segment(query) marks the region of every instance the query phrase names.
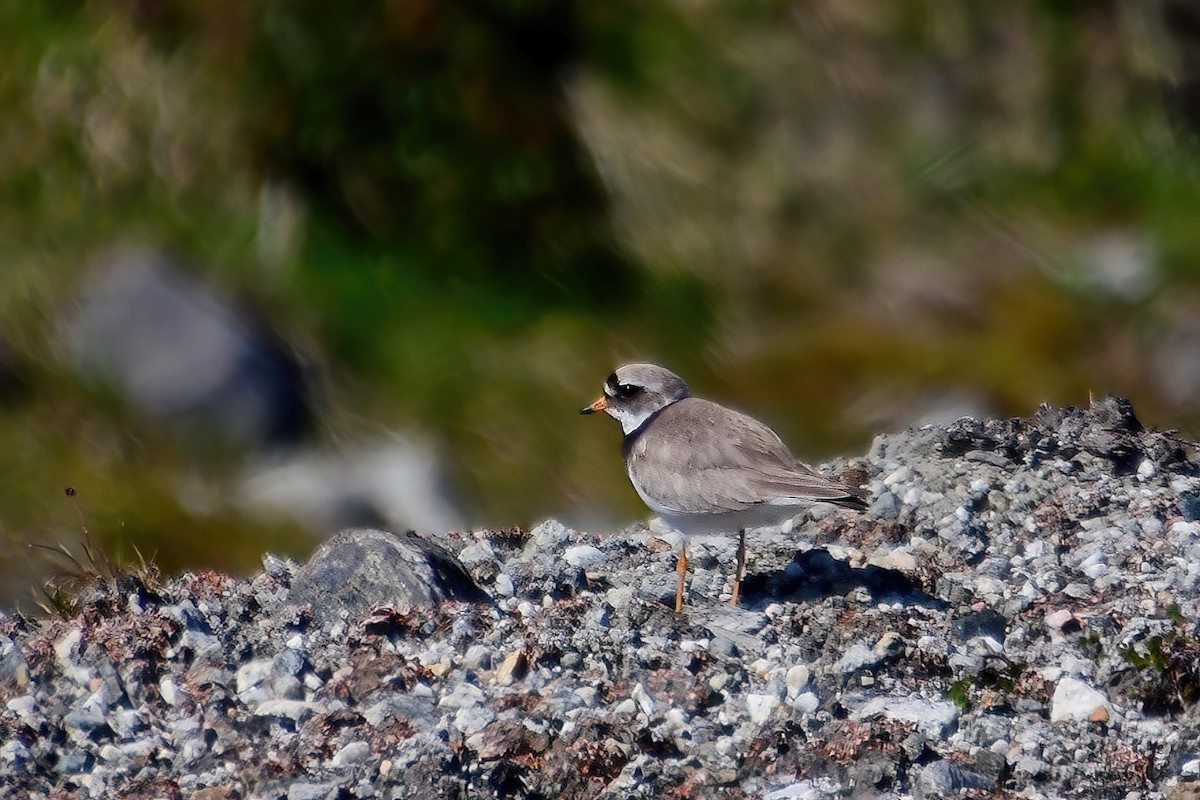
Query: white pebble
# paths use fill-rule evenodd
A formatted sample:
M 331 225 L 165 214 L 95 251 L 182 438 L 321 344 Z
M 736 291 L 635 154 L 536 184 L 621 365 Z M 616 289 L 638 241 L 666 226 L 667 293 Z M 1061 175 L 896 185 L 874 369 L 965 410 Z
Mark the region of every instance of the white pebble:
M 571 566 L 577 568 L 587 568 L 606 561 L 607 557 L 600 549 L 590 545 L 578 545 L 566 549 L 563 553 L 564 560 Z
M 779 704 L 779 698 L 773 694 L 747 694 L 746 699 L 747 709 L 753 722 L 760 725 L 766 723 L 772 716 Z

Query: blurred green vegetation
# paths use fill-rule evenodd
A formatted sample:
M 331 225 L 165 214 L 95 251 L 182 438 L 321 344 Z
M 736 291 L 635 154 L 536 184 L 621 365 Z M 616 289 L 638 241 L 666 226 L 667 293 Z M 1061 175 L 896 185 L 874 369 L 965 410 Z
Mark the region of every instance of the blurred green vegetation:
M 90 531 L 110 548 L 156 553 L 167 571 L 187 566 L 252 567 L 264 549 L 306 553 L 313 543 L 292 521 L 253 519 L 230 503 L 240 471 L 236 455 L 201 453 L 68 372 L 55 329 L 95 254 L 117 243 L 151 244 L 179 255 L 210 283 L 264 315 L 314 370 L 321 400 L 315 443 L 332 448 L 398 428 L 421 431 L 447 457 L 466 519 L 495 527 L 561 513 L 599 522 L 645 515 L 620 468 L 616 426 L 574 416 L 618 362 L 647 358 L 672 366 L 700 391 L 764 417 L 805 457 L 864 450 L 872 435 L 963 404 L 981 413 L 1027 414 L 1040 402 L 1083 403 L 1089 391 L 1126 393 L 1147 422 L 1194 430 L 1200 418 L 1200 225 L 1194 98 L 1197 22 L 1181 2 L 1023 0 L 1001 5 L 827 0 L 726 3 L 377 0 L 340 8 L 304 0 L 8 3 L 0 9 L 0 231 L 7 255 L 0 280 L 0 354 L 9 353 L 13 376 L 0 386 L 0 532 L 15 542 L 73 537 L 80 521 L 61 488 L 76 485 Z M 0 577 L 25 569 L 17 547 Z

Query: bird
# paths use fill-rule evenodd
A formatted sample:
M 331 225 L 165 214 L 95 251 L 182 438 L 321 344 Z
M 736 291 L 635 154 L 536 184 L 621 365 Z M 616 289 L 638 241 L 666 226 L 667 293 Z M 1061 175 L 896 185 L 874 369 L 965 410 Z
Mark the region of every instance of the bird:
M 676 612 L 682 612 L 687 563 L 686 544 L 691 534 L 738 533 L 737 563 L 730 604 L 737 606 L 745 568 L 746 530 L 780 524 L 819 502 L 860 511 L 867 509 L 863 490 L 824 476 L 794 457 L 778 435 L 765 424 L 749 416 L 706 399 L 692 397 L 685 381 L 664 367 L 644 362 L 623 365 L 606 378 L 601 396 L 580 410 L 582 415 L 604 412 L 619 422 L 624 434 L 622 449 L 628 477 L 642 501 L 670 527 L 682 534 L 677 561 Z

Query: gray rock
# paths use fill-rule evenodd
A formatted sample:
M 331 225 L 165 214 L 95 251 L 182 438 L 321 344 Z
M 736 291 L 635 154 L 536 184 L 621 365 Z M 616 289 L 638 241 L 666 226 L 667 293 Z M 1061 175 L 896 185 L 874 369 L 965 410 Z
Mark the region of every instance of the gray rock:
M 885 655 L 878 652 L 861 644 L 854 644 L 849 647 L 832 667 L 834 671 L 846 674 L 878 664 L 884 659 Z
M 18 765 L 22 765 L 26 762 L 32 760 L 32 755 L 23 742 L 13 740 L 0 745 L 0 760 L 14 767 Z
M 797 713 L 804 715 L 813 714 L 818 710 L 820 703 L 819 699 L 815 693 L 810 691 L 799 693 L 790 705 Z
M 565 549 L 562 554 L 563 559 L 573 567 L 586 569 L 604 562 L 607 557 L 602 551 L 592 545 L 578 545 Z
M 235 674 L 235 687 L 239 698 L 243 703 L 256 704 L 272 698 L 274 694 L 270 687 L 269 682 L 274 675 L 274 664 L 272 660 L 262 659 L 246 663 L 240 667 Z
M 275 656 L 271 664 L 272 673 L 291 676 L 299 675 L 305 667 L 305 657 L 301 652 L 290 647 L 286 647 Z
M 105 733 L 110 730 L 105 710 L 100 704 L 89 701 L 67 713 L 62 719 L 64 726 L 68 733 L 78 742 L 91 738 L 101 738 Z
M 921 769 L 914 786 L 914 797 L 918 800 L 947 800 L 962 796 L 961 789 L 993 789 L 996 783 L 992 778 L 948 761 L 935 762 Z
M 879 715 L 895 720 L 912 724 L 925 735 L 934 739 L 944 739 L 954 732 L 959 716 L 959 709 L 952 702 L 932 700 L 914 695 L 899 698 L 884 696 L 878 696 L 869 699 L 851 713 L 851 719 L 861 721 Z
M 513 597 L 515 593 L 515 586 L 511 577 L 505 573 L 498 573 L 494 581 L 494 586 L 497 594 L 503 597 Z
M 316 783 L 304 781 L 298 781 L 293 783 L 288 787 L 286 796 L 288 800 L 323 800 L 333 794 L 337 788 L 336 784 L 330 783 Z
M 892 491 L 885 491 L 873 501 L 868 513 L 872 517 L 882 519 L 896 519 L 899 515 L 901 508 L 901 502 L 899 497 Z
M 236 445 L 251 446 L 296 441 L 307 429 L 309 388 L 295 359 L 256 321 L 162 254 L 148 250 L 124 250 L 102 254 L 79 290 L 79 302 L 62 324 L 62 335 L 75 368 L 83 375 L 101 380 L 138 412 L 168 422 L 189 435 L 217 436 Z
M 486 602 L 488 597 L 474 582 L 452 554 L 412 533 L 400 535 L 369 529 L 351 529 L 341 532 L 322 545 L 297 574 L 293 584 L 293 600 L 311 604 L 316 618 L 324 624 L 335 621 L 341 613 L 362 614 L 381 604 L 405 611 L 416 606 L 432 607 L 448 600 L 468 602 Z
M 16 690 L 23 690 L 28 682 L 29 673 L 28 664 L 23 653 L 12 639 L 6 636 L 0 635 L 0 687 L 9 687 Z
M 493 655 L 490 649 L 483 645 L 476 644 L 469 647 L 463 657 L 462 663 L 464 668 L 472 670 L 488 670 L 492 668 L 493 660 Z
M 295 564 L 289 559 L 281 558 L 270 553 L 266 553 L 263 557 L 262 561 L 265 573 L 276 579 L 290 578 L 294 574 L 295 568 Z
M 335 769 L 357 764 L 364 762 L 372 755 L 369 743 L 365 741 L 355 741 L 345 745 L 335 753 L 330 763 Z
M 260 717 L 277 717 L 289 719 L 295 722 L 299 722 L 309 715 L 312 709 L 309 703 L 301 700 L 292 700 L 276 699 L 259 703 L 253 710 L 254 715 Z
M 145 715 L 141 711 L 134 709 L 117 709 L 109 714 L 107 720 L 109 725 L 117 736 L 123 739 L 129 739 L 147 727 Z

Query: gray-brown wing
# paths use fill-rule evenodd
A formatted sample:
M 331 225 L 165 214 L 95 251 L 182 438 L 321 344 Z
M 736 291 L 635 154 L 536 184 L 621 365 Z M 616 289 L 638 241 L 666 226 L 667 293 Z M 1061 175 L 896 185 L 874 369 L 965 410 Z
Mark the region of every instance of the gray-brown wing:
M 653 485 L 655 500 L 666 509 L 679 513 L 726 513 L 769 502 L 787 504 L 790 499 L 798 504 L 820 500 L 857 505 L 855 492 L 796 461 L 782 441 L 769 427 L 743 414 L 699 398 L 687 398 L 665 408 L 630 450 L 630 478 L 647 490 Z

